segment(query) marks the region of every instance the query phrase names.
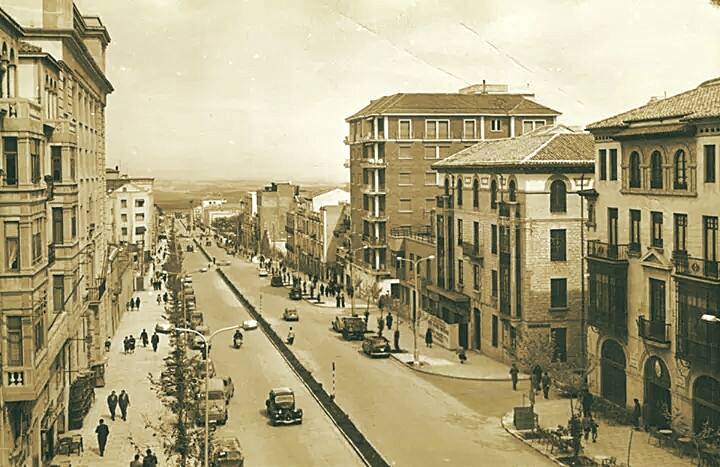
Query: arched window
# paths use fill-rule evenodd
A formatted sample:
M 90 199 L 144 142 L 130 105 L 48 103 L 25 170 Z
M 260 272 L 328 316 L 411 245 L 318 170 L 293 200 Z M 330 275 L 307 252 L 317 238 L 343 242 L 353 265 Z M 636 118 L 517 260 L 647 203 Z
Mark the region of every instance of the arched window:
M 517 201 L 517 193 L 516 184 L 514 180 L 510 180 L 509 184 L 508 185 L 508 190 L 509 202 L 513 202 Z
M 458 207 L 462 207 L 463 203 L 463 182 L 462 175 L 459 175 L 456 182 L 456 187 L 457 205 Z
M 472 190 L 472 198 L 473 208 L 478 208 L 479 206 L 479 180 L 476 178 L 473 179 Z
M 490 203 L 491 209 L 496 209 L 497 205 L 497 184 L 496 180 L 492 180 L 490 186 Z
M 674 183 L 673 185 L 674 189 L 687 189 L 687 164 L 686 155 L 683 150 L 678 150 L 674 156 Z
M 663 189 L 663 162 L 661 153 L 658 151 L 654 151 L 651 155 L 651 188 L 659 189 Z
M 445 177 L 444 184 L 444 193 L 445 195 L 449 195 L 450 191 L 450 180 L 449 176 L 447 177 Z
M 630 155 L 629 162 L 629 188 L 641 188 L 641 177 L 640 160 L 640 156 L 637 151 L 633 151 Z
M 550 189 L 550 211 L 553 212 L 562 213 L 566 212 L 566 186 L 564 181 L 560 180 L 556 180 L 552 182 Z

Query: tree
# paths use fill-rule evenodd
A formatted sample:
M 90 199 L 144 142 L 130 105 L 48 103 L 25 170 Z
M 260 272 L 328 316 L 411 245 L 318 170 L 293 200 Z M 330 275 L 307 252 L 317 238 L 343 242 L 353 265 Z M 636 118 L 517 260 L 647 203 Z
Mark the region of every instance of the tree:
M 366 311 L 369 312 L 370 304 L 373 303 L 377 303 L 379 297 L 382 291 L 380 286 L 376 280 L 364 286 L 363 287 L 362 282 L 358 282 L 359 291 L 361 296 L 366 302 Z

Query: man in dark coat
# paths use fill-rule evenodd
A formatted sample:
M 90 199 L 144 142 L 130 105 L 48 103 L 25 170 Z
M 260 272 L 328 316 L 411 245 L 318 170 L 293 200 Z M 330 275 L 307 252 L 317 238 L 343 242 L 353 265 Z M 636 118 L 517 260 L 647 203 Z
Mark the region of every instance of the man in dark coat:
M 517 387 L 518 377 L 519 370 L 518 369 L 515 363 L 513 363 L 511 367 L 509 372 L 510 372 L 513 389 L 515 391 Z
M 118 398 L 114 390 L 113 390 L 107 399 L 108 408 L 111 415 L 111 420 L 115 420 L 116 407 L 117 407 L 118 402 Z
M 122 418 L 125 421 L 127 418 L 127 409 L 130 403 L 129 401 L 129 397 L 125 390 L 122 390 L 118 399 L 118 403 L 120 407 Z
M 432 331 L 429 327 L 426 332 L 425 338 L 426 346 L 430 348 L 432 348 L 433 339 L 432 332 Z
M 148 341 L 148 335 L 145 329 L 143 329 L 140 336 L 143 346 L 143 347 L 147 347 Z
M 389 331 L 392 328 L 393 320 L 392 314 L 389 311 L 386 316 L 386 326 Z
M 549 391 L 551 383 L 551 379 L 547 372 L 548 371 L 545 371 L 542 376 L 541 381 L 542 389 L 545 400 L 549 398 Z
M 147 449 L 144 457 L 142 466 L 145 467 L 156 467 L 158 462 L 157 458 L 154 454 L 151 449 Z
M 382 317 L 383 316 L 379 316 L 377 321 L 378 327 L 378 336 L 382 336 L 382 334 L 384 327 L 385 322 L 384 321 Z
M 138 311 L 140 308 L 140 298 L 138 295 L 135 300 L 135 306 Z
M 99 450 L 99 455 L 104 456 L 105 447 L 107 442 L 107 439 L 109 435 L 109 427 L 105 424 L 103 419 L 100 419 L 98 426 L 96 428 L 95 432 L 97 435 Z
M 341 293 L 339 294 L 340 298 L 340 301 L 341 305 L 340 305 L 343 309 L 345 306 L 345 295 Z
M 399 344 L 400 334 L 399 327 L 396 327 L 394 334 L 393 341 L 394 339 L 394 349 L 397 353 L 398 352 L 400 351 Z
M 159 342 L 159 337 L 157 333 L 155 332 L 154 332 L 151 338 L 151 342 L 153 349 L 154 352 L 157 352 L 157 350 Z
M 592 405 L 594 401 L 594 397 L 587 388 L 582 395 L 582 399 L 583 417 L 588 417 L 592 418 Z

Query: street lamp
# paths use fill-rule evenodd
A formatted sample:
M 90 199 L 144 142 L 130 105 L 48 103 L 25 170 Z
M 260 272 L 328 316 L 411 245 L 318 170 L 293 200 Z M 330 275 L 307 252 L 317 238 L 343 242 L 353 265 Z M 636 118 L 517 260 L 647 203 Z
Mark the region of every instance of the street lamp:
M 175 328 L 176 331 L 183 332 L 194 333 L 202 338 L 205 351 L 205 404 L 204 408 L 205 416 L 205 435 L 204 458 L 204 466 L 209 467 L 209 382 L 210 343 L 211 343 L 213 337 L 220 333 L 229 331 L 239 329 L 240 325 L 236 325 L 217 330 L 208 337 L 205 336 L 196 330 L 188 328 Z
M 434 254 L 426 257 L 420 257 L 413 261 L 400 256 L 396 257 L 398 261 L 404 261 L 408 262 L 412 265 L 414 274 L 414 283 L 415 295 L 413 303 L 414 306 L 412 319 L 413 325 L 413 365 L 419 365 L 419 354 L 417 346 L 417 331 L 418 303 L 420 298 L 419 295 L 418 285 L 417 268 L 418 263 L 422 261 L 431 260 L 435 258 Z
M 351 296 L 351 315 L 356 317 L 355 308 L 355 297 L 356 293 L 354 279 L 354 268 L 353 270 L 354 262 L 354 254 L 356 251 L 368 249 L 370 247 L 366 245 L 355 249 L 350 250 L 350 261 L 351 283 L 351 287 L 353 288 L 353 292 Z

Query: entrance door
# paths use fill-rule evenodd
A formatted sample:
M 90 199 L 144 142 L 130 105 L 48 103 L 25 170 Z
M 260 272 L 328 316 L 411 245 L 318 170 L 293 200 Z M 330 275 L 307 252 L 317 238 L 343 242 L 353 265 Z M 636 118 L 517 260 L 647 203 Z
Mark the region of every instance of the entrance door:
M 468 347 L 468 322 L 462 323 L 462 322 L 458 324 L 459 342 L 460 347 L 467 349 Z
M 601 394 L 605 398 L 621 407 L 626 407 L 626 378 L 625 367 L 626 365 L 625 354 L 620 344 L 613 340 L 608 340 L 602 345 L 601 356 Z
M 481 314 L 479 309 L 475 308 L 473 311 L 473 334 L 474 348 L 481 350 Z
M 646 361 L 644 369 L 644 402 L 646 407 L 645 422 L 648 426 L 656 427 L 662 429 L 669 428 L 669 415 L 672 414 L 672 402 L 670 390 L 671 383 L 668 371 L 664 362 L 660 359 L 656 357 L 651 357 Z

